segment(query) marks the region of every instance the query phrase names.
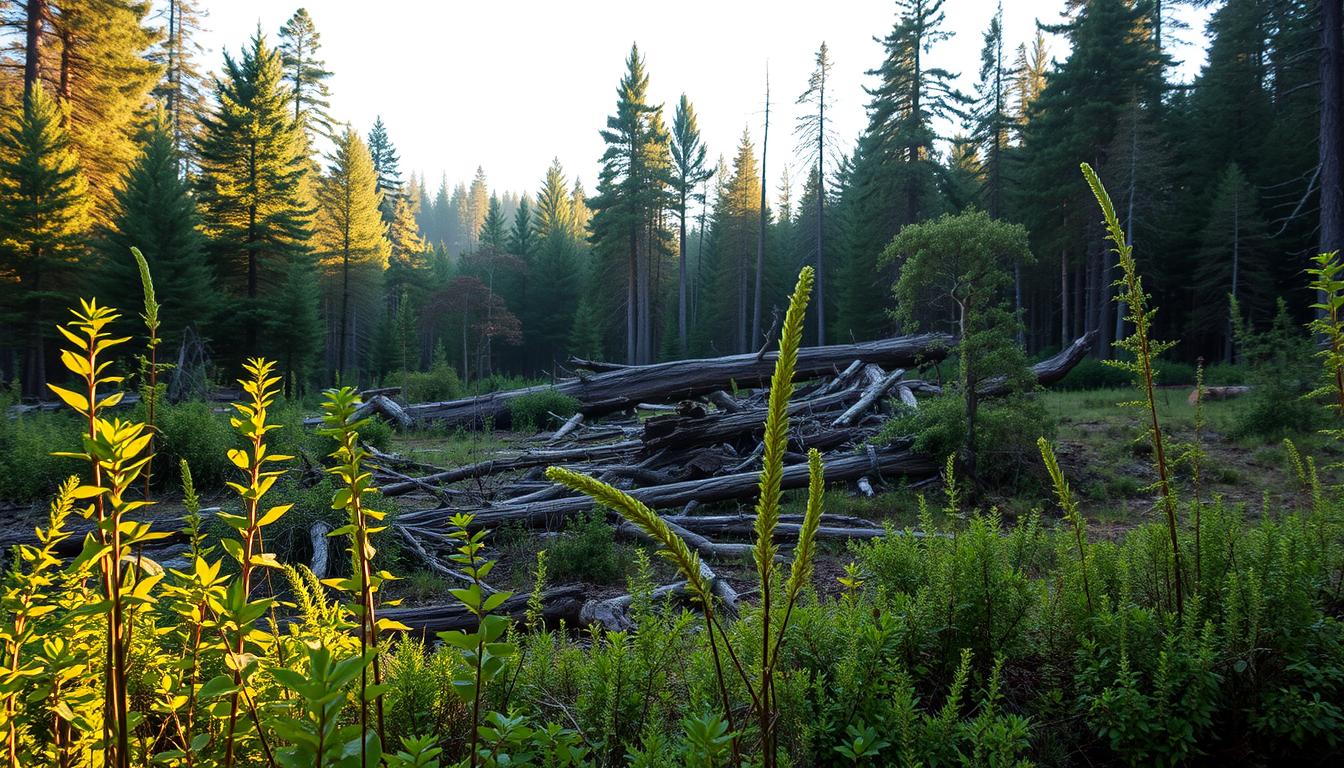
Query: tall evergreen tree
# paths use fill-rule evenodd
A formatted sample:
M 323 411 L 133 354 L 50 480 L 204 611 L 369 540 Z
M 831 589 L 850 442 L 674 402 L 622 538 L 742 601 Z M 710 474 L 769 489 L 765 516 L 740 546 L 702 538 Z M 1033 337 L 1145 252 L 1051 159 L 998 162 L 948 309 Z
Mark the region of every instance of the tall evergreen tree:
M 479 166 L 463 200 L 464 229 L 465 235 L 465 247 L 473 250 L 485 239 L 482 231 L 491 209 L 500 203 L 491 195 L 483 168 Z M 503 211 L 499 211 L 501 231 Z
M 565 177 L 562 165 L 557 157 L 551 162 L 538 193 L 534 221 L 537 239 L 544 240 L 554 232 L 573 237 L 580 237 L 580 229 L 574 218 L 574 204 Z
M 523 196 L 516 210 L 512 227 L 509 232 L 507 247 L 508 252 L 526 261 L 533 256 L 537 248 L 531 203 L 529 197 Z
M 391 223 L 396 203 L 401 195 L 402 182 L 399 167 L 399 157 L 383 123 L 381 116 L 377 117 L 368 137 L 368 146 L 378 181 L 378 188 L 383 197 L 382 209 L 385 220 Z
M 760 214 L 760 179 L 752 141 L 745 128 L 733 163 L 731 176 L 723 187 L 717 202 L 714 225 L 715 281 L 715 304 L 720 312 L 715 339 L 726 344 L 722 351 L 747 352 L 752 343 L 748 335 L 752 298 L 749 285 L 753 274 L 753 259 L 756 249 L 756 231 Z
M 382 276 L 390 255 L 387 228 L 380 211 L 382 195 L 378 188 L 378 178 L 367 147 L 357 132 L 347 127 L 328 157 L 328 170 L 319 183 L 316 240 L 329 287 L 328 294 L 334 295 L 335 319 L 327 323 L 329 328 L 335 327 L 336 342 L 333 355 L 334 369 L 345 380 L 358 360 L 360 347 L 355 328 L 356 320 L 364 317 L 363 325 L 371 335 L 377 326 L 378 314 L 374 311 L 380 294 Z
M 981 68 L 971 115 L 973 126 L 972 138 L 978 148 L 984 177 L 983 201 L 985 209 L 993 219 L 1004 215 L 1004 156 L 1007 149 L 1011 119 L 1008 112 L 1009 74 L 1005 64 L 1002 25 L 1003 11 L 1001 2 L 984 35 L 984 44 L 981 55 Z M 1015 283 L 1019 280 L 1015 268 Z
M 163 104 L 172 130 L 175 149 L 180 159 L 189 159 L 194 150 L 194 143 L 199 123 L 198 115 L 206 110 L 205 84 L 206 79 L 198 60 L 205 53 L 196 36 L 203 30 L 202 23 L 205 12 L 201 10 L 199 0 L 166 0 L 158 15 L 164 23 L 164 34 L 152 59 L 163 68 L 163 76 L 152 93 Z
M 602 136 L 606 145 L 598 185 L 598 194 L 593 201 L 593 242 L 610 266 L 621 263 L 625 274 L 626 356 L 629 363 L 647 363 L 653 360 L 653 277 L 666 245 L 666 234 L 662 226 L 662 213 L 667 204 L 666 178 L 670 162 L 668 133 L 661 117 L 661 107 L 648 103 L 648 76 L 637 46 L 632 46 L 618 90 L 616 113 L 608 117 Z
M 813 205 L 803 209 L 802 216 L 815 216 L 815 223 L 811 228 L 815 244 L 810 261 L 814 265 L 816 282 L 815 291 L 817 345 L 826 344 L 826 302 L 827 288 L 824 252 L 825 210 L 825 190 L 827 147 L 836 145 L 826 113 L 827 101 L 826 89 L 833 65 L 824 40 L 816 53 L 814 70 L 809 77 L 808 88 L 798 97 L 797 104 L 809 106 L 808 110 L 799 115 L 795 132 L 799 141 L 799 153 L 811 166 L 810 179 L 815 180 L 816 190 L 812 200 Z
M 1234 325 L 1241 320 L 1268 321 L 1273 314 L 1275 298 L 1265 239 L 1265 224 L 1259 212 L 1255 191 L 1236 164 L 1229 164 L 1217 185 L 1207 222 L 1202 233 L 1193 283 L 1196 292 L 1192 306 L 1190 329 L 1194 334 L 1205 334 L 1221 341 L 1224 362 L 1233 362 Z M 1243 318 L 1233 318 L 1230 303 L 1233 299 L 1240 308 Z
M 96 294 L 103 302 L 127 312 L 141 304 L 142 298 L 138 268 L 129 249 L 138 247 L 156 279 L 156 297 L 161 308 L 159 336 L 170 348 L 180 340 L 184 328 L 191 326 L 206 330 L 217 308 L 213 271 L 206 259 L 204 239 L 190 186 L 180 172 L 180 160 L 176 147 L 176 129 L 165 107 L 157 112 L 142 136 L 142 153 L 117 192 L 112 223 L 99 244 L 101 255 Z
M 77 263 L 85 249 L 85 237 L 91 225 L 91 204 L 74 143 L 62 124 L 60 109 L 39 82 L 27 94 L 20 114 L 7 116 L 0 132 L 0 298 L 0 318 L 13 329 L 25 350 L 22 378 L 25 395 L 46 396 L 46 368 L 51 354 L 46 341 L 73 297 L 78 274 Z
M 705 201 L 696 191 L 711 172 L 706 166 L 706 147 L 701 140 L 696 113 L 686 95 L 682 94 L 675 113 L 671 132 L 670 153 L 672 163 L 671 185 L 673 193 L 677 197 L 676 211 L 679 226 L 678 249 L 678 327 L 679 353 L 686 355 L 688 342 L 688 306 L 687 221 L 688 203 Z
M 284 81 L 287 85 L 292 106 L 292 120 L 300 127 L 311 142 L 315 136 L 332 136 L 332 120 L 329 114 L 329 87 L 326 81 L 333 75 L 318 56 L 321 46 L 319 33 L 312 18 L 301 6 L 281 28 L 279 50 L 284 68 Z
M 281 59 L 258 32 L 237 60 L 226 53 L 223 75 L 215 81 L 215 105 L 203 120 L 197 192 L 211 255 L 223 289 L 233 304 L 228 316 L 236 325 L 225 338 L 237 339 L 243 346 L 232 350 L 239 354 L 263 354 L 268 350 L 258 347 L 264 298 L 280 289 L 285 280 L 299 280 L 312 267 L 294 266 L 290 262 L 305 259 L 313 209 L 303 196 L 303 178 L 307 168 L 304 139 L 293 117 L 289 93 L 282 83 Z

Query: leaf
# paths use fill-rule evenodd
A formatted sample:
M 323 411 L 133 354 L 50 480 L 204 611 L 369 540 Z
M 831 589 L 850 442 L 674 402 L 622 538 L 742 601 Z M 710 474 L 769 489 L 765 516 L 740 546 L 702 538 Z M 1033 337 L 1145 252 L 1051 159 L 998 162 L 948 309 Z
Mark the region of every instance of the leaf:
M 81 413 L 87 413 L 89 409 L 89 401 L 86 396 L 57 386 L 52 384 L 47 384 L 48 388 L 56 394 L 70 407 Z

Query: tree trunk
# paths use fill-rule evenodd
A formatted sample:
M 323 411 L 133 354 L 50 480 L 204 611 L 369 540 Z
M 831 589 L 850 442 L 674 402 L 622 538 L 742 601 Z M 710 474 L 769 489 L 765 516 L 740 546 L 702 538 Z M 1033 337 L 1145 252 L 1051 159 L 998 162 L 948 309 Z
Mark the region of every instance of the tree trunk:
M 766 164 L 768 148 L 769 113 L 770 104 L 769 97 L 769 81 L 767 68 L 766 87 L 765 116 L 762 149 L 759 225 L 754 282 L 753 315 L 751 328 L 750 345 L 762 343 L 760 326 L 762 303 L 762 281 L 765 262 L 764 256 L 767 224 L 766 175 Z
M 679 298 L 678 317 L 679 351 L 682 356 L 687 355 L 688 345 L 687 300 L 687 279 L 686 214 L 687 194 L 684 188 L 680 191 L 679 202 Z
M 1060 340 L 1061 348 L 1065 345 L 1070 337 L 1069 310 L 1069 289 L 1068 256 L 1066 249 L 1061 249 L 1060 258 L 1060 267 L 1061 285 Z
M 1321 86 L 1319 132 L 1320 192 L 1320 235 L 1319 250 L 1322 254 L 1344 249 L 1344 138 L 1344 70 L 1344 33 L 1340 30 L 1344 21 L 1344 0 L 1321 0 L 1322 51 L 1319 65 Z
M 25 34 L 24 93 L 28 94 L 39 79 L 41 71 L 42 37 L 44 25 L 48 18 L 47 0 L 28 0 L 26 9 Z
M 818 141 L 816 247 L 816 289 L 817 323 L 817 342 L 819 346 L 826 344 L 825 274 L 823 253 L 824 233 L 824 210 L 825 188 L 824 178 L 825 94 L 825 74 L 823 69 L 819 96 Z
M 638 364 L 637 351 L 637 337 L 638 331 L 636 321 L 637 299 L 638 263 L 639 257 L 638 253 L 639 243 L 638 225 L 632 227 L 629 257 L 627 265 L 627 304 L 626 308 L 627 354 L 627 364 Z

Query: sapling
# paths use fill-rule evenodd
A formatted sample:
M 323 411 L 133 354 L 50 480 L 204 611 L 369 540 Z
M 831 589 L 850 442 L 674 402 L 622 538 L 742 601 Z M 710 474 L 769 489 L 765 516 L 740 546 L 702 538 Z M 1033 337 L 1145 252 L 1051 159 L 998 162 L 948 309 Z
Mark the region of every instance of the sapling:
M 1134 404 L 1147 410 L 1148 436 L 1153 450 L 1154 462 L 1158 477 L 1156 485 L 1166 517 L 1173 568 L 1175 605 L 1178 616 L 1184 613 L 1183 565 L 1180 551 L 1176 496 L 1170 478 L 1164 435 L 1158 412 L 1154 360 L 1174 344 L 1150 338 L 1152 323 L 1157 310 L 1148 307 L 1149 296 L 1144 289 L 1132 249 L 1120 224 L 1110 197 L 1094 170 L 1086 163 L 1081 163 L 1082 172 L 1101 208 L 1108 239 L 1112 244 L 1112 250 L 1118 257 L 1122 275 L 1114 284 L 1119 288 L 1115 300 L 1123 302 L 1127 312 L 1126 319 L 1134 328 L 1133 333 L 1116 344 L 1133 355 L 1133 360 L 1108 360 L 1103 362 L 1134 374 L 1137 387 L 1143 392 L 1145 399 Z

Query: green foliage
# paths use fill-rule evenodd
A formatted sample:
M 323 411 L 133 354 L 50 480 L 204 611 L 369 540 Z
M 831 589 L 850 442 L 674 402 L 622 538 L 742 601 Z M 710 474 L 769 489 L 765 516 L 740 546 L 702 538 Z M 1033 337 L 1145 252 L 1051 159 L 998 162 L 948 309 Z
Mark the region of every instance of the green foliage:
M 1109 364 L 1105 361 L 1092 358 L 1085 358 L 1077 363 L 1061 380 L 1051 385 L 1051 389 L 1080 390 L 1119 389 L 1132 385 L 1132 375 L 1125 370 Z M 1153 369 L 1158 381 L 1163 385 L 1194 385 L 1195 370 L 1192 364 L 1172 360 L 1158 359 L 1153 362 Z M 1240 374 L 1235 368 L 1219 365 L 1210 368 L 1209 385 L 1239 383 Z M 1123 352 L 1118 359 L 1127 359 Z
M 51 496 L 67 476 L 80 470 L 78 466 L 67 459 L 51 455 L 52 446 L 69 446 L 79 443 L 80 422 L 67 413 L 51 413 L 35 412 L 11 418 L 0 416 L 0 499 L 12 502 L 28 502 Z
M 405 371 L 400 374 L 400 383 L 402 387 L 402 398 L 408 402 L 416 403 L 445 401 L 455 399 L 462 395 L 462 386 L 456 370 L 444 360 L 438 358 L 427 372 Z
M 574 517 L 567 523 L 564 531 L 548 548 L 549 573 L 556 579 L 576 579 L 598 584 L 608 584 L 618 582 L 625 569 L 621 551 L 616 546 L 612 527 L 606 521 L 602 512 L 595 511 L 590 514 Z
M 510 425 L 516 431 L 533 431 L 544 429 L 557 418 L 563 420 L 578 412 L 579 402 L 574 398 L 549 388 L 520 395 L 509 400 Z
M 157 440 L 159 455 L 167 460 L 163 466 L 176 467 L 182 461 L 187 461 L 192 468 L 194 480 L 201 489 L 214 491 L 222 488 L 232 466 L 226 454 L 229 449 L 238 447 L 239 442 L 227 423 L 226 417 L 216 414 L 210 404 L 196 401 L 175 404 L 159 403 L 156 419 L 159 435 Z M 160 470 L 164 482 L 172 483 L 176 479 L 167 472 Z
M 1319 373 L 1312 362 L 1313 351 L 1310 338 L 1295 327 L 1288 314 L 1286 304 L 1280 299 L 1277 312 L 1271 325 L 1263 330 L 1255 330 L 1247 320 L 1238 321 L 1235 327 L 1235 340 L 1242 359 L 1249 369 L 1246 381 L 1252 388 L 1243 398 L 1242 408 L 1235 423 L 1234 433 L 1241 436 L 1279 437 L 1309 431 L 1317 421 L 1319 411 L 1306 396 Z M 1233 302 L 1234 319 L 1240 316 L 1239 305 Z
M 1032 463 L 1037 437 L 1053 437 L 1055 430 L 1053 419 L 1038 397 L 1019 394 L 982 402 L 978 410 L 975 448 L 980 468 L 979 479 L 988 486 L 1002 489 L 1038 486 L 1040 478 Z M 896 440 L 913 436 L 912 450 L 936 460 L 958 453 L 966 443 L 966 421 L 964 403 L 958 396 L 946 395 L 921 399 L 917 410 L 900 405 L 872 441 L 878 444 L 889 444 Z

